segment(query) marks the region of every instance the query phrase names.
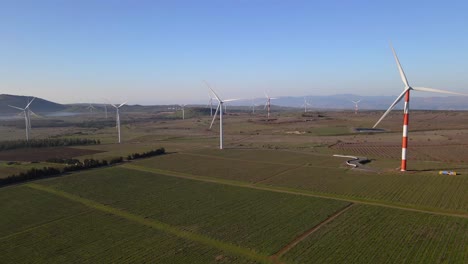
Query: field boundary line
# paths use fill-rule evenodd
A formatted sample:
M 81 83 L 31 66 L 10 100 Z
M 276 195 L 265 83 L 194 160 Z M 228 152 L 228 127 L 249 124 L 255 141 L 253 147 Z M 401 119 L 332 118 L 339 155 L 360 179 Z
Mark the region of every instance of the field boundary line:
M 179 152 L 176 154 L 184 155 L 212 158 L 216 159 L 232 161 L 239 161 L 252 163 L 256 163 L 272 165 L 294 166 L 302 165 L 298 163 L 291 164 L 293 163 L 277 163 L 265 161 L 257 161 L 244 159 L 232 158 L 221 157 L 212 155 L 200 154 L 191 153 L 185 152 Z
M 133 222 L 153 228 L 182 238 L 196 242 L 240 256 L 241 256 L 263 263 L 272 263 L 272 260 L 267 256 L 245 248 L 208 237 L 201 234 L 185 231 L 178 228 L 154 219 L 147 218 L 119 209 L 106 205 L 56 189 L 35 183 L 28 183 L 26 186 L 36 190 L 43 191 L 84 205 L 88 207 L 102 212 L 111 214 Z
M 326 219 L 321 222 L 305 232 L 297 237 L 292 241 L 285 246 L 272 256 L 273 259 L 278 259 L 294 247 L 299 243 L 317 231 L 322 227 L 332 221 L 351 208 L 355 205 L 355 203 L 351 203 L 337 211 Z
M 293 171 L 300 168 L 307 167 L 307 164 L 302 164 L 302 165 L 295 166 L 297 167 L 288 168 L 282 171 L 265 178 L 254 182 L 254 184 L 262 184 L 264 182 L 276 177 L 284 174 L 288 172 Z
M 370 205 L 403 210 L 437 215 L 468 218 L 468 214 L 460 212 L 433 211 L 429 209 L 422 209 L 403 205 L 399 205 L 373 200 L 344 197 L 336 195 L 324 193 L 319 193 L 311 191 L 288 188 L 268 185 L 262 185 L 245 182 L 216 178 L 204 176 L 200 176 L 179 172 L 158 169 L 145 167 L 139 165 L 127 164 L 120 165 L 125 168 L 168 176 L 194 180 L 240 187 L 276 192 L 320 198 L 337 200 L 359 204 Z

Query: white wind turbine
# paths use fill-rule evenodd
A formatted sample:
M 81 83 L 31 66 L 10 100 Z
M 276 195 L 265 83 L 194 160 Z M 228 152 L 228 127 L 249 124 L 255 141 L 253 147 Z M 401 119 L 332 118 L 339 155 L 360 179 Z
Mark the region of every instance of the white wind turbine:
M 105 118 L 107 119 L 108 118 L 107 105 L 105 104 L 103 105 L 105 113 Z
M 264 93 L 267 100 L 265 105 L 264 109 L 267 108 L 267 116 L 268 120 L 270 117 L 271 101 L 272 100 L 277 99 L 279 98 L 275 98 L 269 97 L 269 96 L 266 92 L 266 90 Z
M 211 107 L 210 108 L 210 116 L 213 116 L 213 99 L 215 99 L 211 93 L 211 92 L 208 93 L 209 101 L 207 106 Z
M 88 107 L 85 109 L 87 109 L 91 112 L 93 112 L 93 110 L 97 109 L 90 103 L 89 103 Z
M 405 97 L 404 112 L 403 128 L 402 151 L 401 171 L 406 171 L 406 167 L 408 138 L 409 110 L 409 106 L 410 92 L 411 90 L 427 92 L 432 92 L 450 94 L 468 96 L 468 94 L 464 94 L 455 92 L 448 91 L 431 88 L 421 87 L 414 87 L 410 86 L 395 51 L 391 45 L 392 51 L 402 80 L 405 86 L 404 90 L 390 106 L 388 109 L 376 123 L 374 126 L 374 128 L 381 122 L 396 105 L 400 102 L 403 97 Z
M 359 101 L 350 101 L 353 102 L 355 105 L 355 114 L 357 114 L 359 109 L 358 105 L 361 100 L 357 100 Z
M 255 99 L 253 98 L 251 99 L 252 103 L 251 107 L 252 109 L 252 114 L 255 114 L 255 107 L 259 105 L 255 104 Z
M 113 104 L 111 104 L 116 110 L 116 125 L 118 133 L 118 143 L 121 143 L 121 138 L 120 123 L 119 108 L 120 108 L 126 104 L 128 102 L 125 102 L 123 103 L 118 106 L 117 106 Z
M 25 125 L 26 137 L 26 141 L 29 141 L 31 127 L 31 123 L 30 118 L 31 113 L 34 114 L 29 108 L 29 107 L 34 100 L 35 98 L 32 99 L 32 100 L 28 102 L 25 108 L 22 108 L 14 106 L 8 105 L 9 106 L 16 109 L 23 111 L 23 112 L 25 119 Z
M 304 99 L 304 105 L 303 103 L 304 108 L 304 112 L 307 112 L 307 106 L 311 106 L 311 105 L 307 100 L 305 96 Z
M 183 104 L 178 106 L 182 107 L 181 108 L 182 112 L 182 117 L 184 121 L 185 119 L 185 106 L 187 105 Z
M 210 129 L 211 129 L 216 118 L 216 116 L 219 110 L 220 124 L 220 130 L 219 128 L 220 134 L 220 143 L 219 148 L 222 149 L 223 149 L 223 106 L 225 102 L 227 102 L 239 100 L 240 99 L 230 99 L 222 100 L 214 91 L 209 85 L 206 81 L 205 82 L 215 97 L 218 102 L 218 105 L 214 115 L 212 121 L 210 125 Z

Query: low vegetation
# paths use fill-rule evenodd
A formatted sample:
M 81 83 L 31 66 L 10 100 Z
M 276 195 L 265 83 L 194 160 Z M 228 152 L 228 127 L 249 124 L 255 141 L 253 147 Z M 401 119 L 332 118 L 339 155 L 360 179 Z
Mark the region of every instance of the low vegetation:
M 32 180 L 55 176 L 68 172 L 77 171 L 101 167 L 111 165 L 122 163 L 124 161 L 123 157 L 117 157 L 109 160 L 84 159 L 83 161 L 76 159 L 61 159 L 57 158 L 53 159 L 49 159 L 48 162 L 55 163 L 66 164 L 68 165 L 61 169 L 52 167 L 32 168 L 24 172 L 20 172 L 19 174 L 15 174 L 4 178 L 0 178 L 0 186 Z M 128 156 L 132 159 L 127 160 L 151 157 L 165 154 L 165 148 L 160 148 L 155 150 L 151 150 L 147 152 L 139 153 L 134 153 Z
M 0 151 L 5 150 L 15 149 L 22 148 L 41 148 L 63 146 L 67 146 L 90 145 L 95 145 L 100 144 L 100 140 L 93 139 L 79 138 L 47 138 L 45 139 L 31 139 L 28 141 L 24 140 L 20 140 L 0 141 Z
M 358 205 L 345 212 L 341 216 L 317 231 L 314 235 L 300 243 L 285 255 L 286 260 L 296 263 L 305 263 L 312 259 L 317 263 L 400 263 L 404 262 L 411 263 L 466 263 L 466 231 L 468 227 L 468 219 L 434 215 L 373 206 Z
M 330 215 L 344 207 L 350 203 L 335 200 L 323 199 L 236 187 L 183 179 L 126 169 L 120 166 L 97 171 L 87 171 L 68 177 L 58 178 L 40 183 L 58 190 L 91 200 L 138 215 L 165 223 L 178 228 L 251 249 L 266 255 L 272 255 L 296 237 L 325 219 Z

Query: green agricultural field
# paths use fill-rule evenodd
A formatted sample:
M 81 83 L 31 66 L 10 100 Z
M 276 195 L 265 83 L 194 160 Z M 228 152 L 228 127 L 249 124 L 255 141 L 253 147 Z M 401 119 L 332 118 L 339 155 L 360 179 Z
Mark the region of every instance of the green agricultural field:
M 303 241 L 285 255 L 285 259 L 293 263 L 425 263 L 466 263 L 467 257 L 468 219 L 434 215 L 386 208 L 362 205 L 356 205 Z
M 221 250 L 175 236 L 123 218 L 89 208 L 81 204 L 41 191 L 22 186 L 4 189 L 0 193 L 0 233 L 0 247 L 1 263 L 139 263 L 147 262 L 166 263 L 252 263 L 252 260 L 232 255 Z
M 75 174 L 71 176 L 41 181 L 41 184 L 81 197 L 151 219 L 157 220 L 183 230 L 193 232 L 255 250 L 266 255 L 273 254 L 290 241 L 349 203 L 345 202 L 243 188 L 184 179 L 131 170 L 120 167 L 115 167 Z
M 428 210 L 464 213 L 468 212 L 468 194 L 465 190 L 468 183 L 468 175 L 442 176 L 435 173 L 380 173 L 352 170 L 348 168 L 342 168 L 338 165 L 343 163 L 343 159 L 320 155 L 306 154 L 284 151 L 252 150 L 226 150 L 222 152 L 214 150 L 201 151 L 167 155 L 160 157 L 134 162 L 135 165 L 167 171 L 180 172 L 200 176 L 226 179 L 294 189 L 332 196 L 344 199 L 354 199 L 419 208 Z
M 418 208 L 423 208 L 436 211 L 438 210 L 458 212 L 464 213 L 468 212 L 468 192 L 466 192 L 466 186 L 468 186 L 468 175 L 449 176 L 424 173 L 411 174 L 391 173 L 384 173 L 378 174 L 370 172 L 354 171 L 340 171 L 337 169 L 328 169 L 316 168 L 312 167 L 302 167 L 289 171 L 265 181 L 264 184 L 286 187 L 336 195 L 340 197 L 346 197 L 372 201 L 379 201 L 383 203 L 398 204 Z

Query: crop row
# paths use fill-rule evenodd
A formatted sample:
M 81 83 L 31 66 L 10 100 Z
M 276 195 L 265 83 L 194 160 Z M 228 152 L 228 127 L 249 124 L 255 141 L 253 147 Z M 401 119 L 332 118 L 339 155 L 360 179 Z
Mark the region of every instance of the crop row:
M 338 210 L 348 204 L 347 202 L 315 198 L 222 185 L 164 176 L 121 168 L 108 168 L 97 172 L 91 171 L 77 174 L 67 177 L 48 180 L 41 183 L 66 192 L 152 219 L 160 221 L 187 231 L 199 233 L 209 237 L 252 249 L 267 255 L 273 254 L 286 244 L 313 226 L 319 223 Z
M 323 227 L 311 236 L 297 245 L 285 257 L 288 261 L 299 263 L 305 263 L 312 259 L 317 263 L 435 263 L 464 263 L 466 256 L 466 236 L 468 228 L 468 219 L 427 214 L 372 206 L 358 205 L 346 212 L 336 219 Z
M 468 179 L 465 175 L 455 176 L 442 176 L 434 174 L 402 174 L 386 173 L 378 174 L 347 171 L 337 169 L 333 169 L 309 167 L 303 167 L 289 171 L 262 183 L 266 184 L 333 194 L 354 198 L 377 200 L 412 206 L 430 207 L 436 209 L 440 208 L 443 209 L 464 212 L 468 211 L 466 186 Z
M 18 206 L 14 213 L 1 203 L 0 212 L 3 218 L 15 215 L 19 222 L 7 222 L 0 219 L 0 232 L 4 234 L 0 238 L 0 252 L 2 263 L 126 263 L 142 263 L 146 262 L 163 263 L 206 263 L 215 262 L 215 258 L 221 263 L 247 263 L 251 261 L 235 256 L 231 256 L 220 250 L 179 238 L 118 217 L 91 210 L 79 204 L 67 201 L 62 198 L 24 187 L 14 189 L 22 194 L 16 202 Z M 39 215 L 40 210 L 48 211 L 49 215 Z M 32 208 L 36 211 L 33 215 L 27 211 Z M 40 197 L 46 200 L 36 200 Z M 71 205 L 71 209 L 67 206 Z

